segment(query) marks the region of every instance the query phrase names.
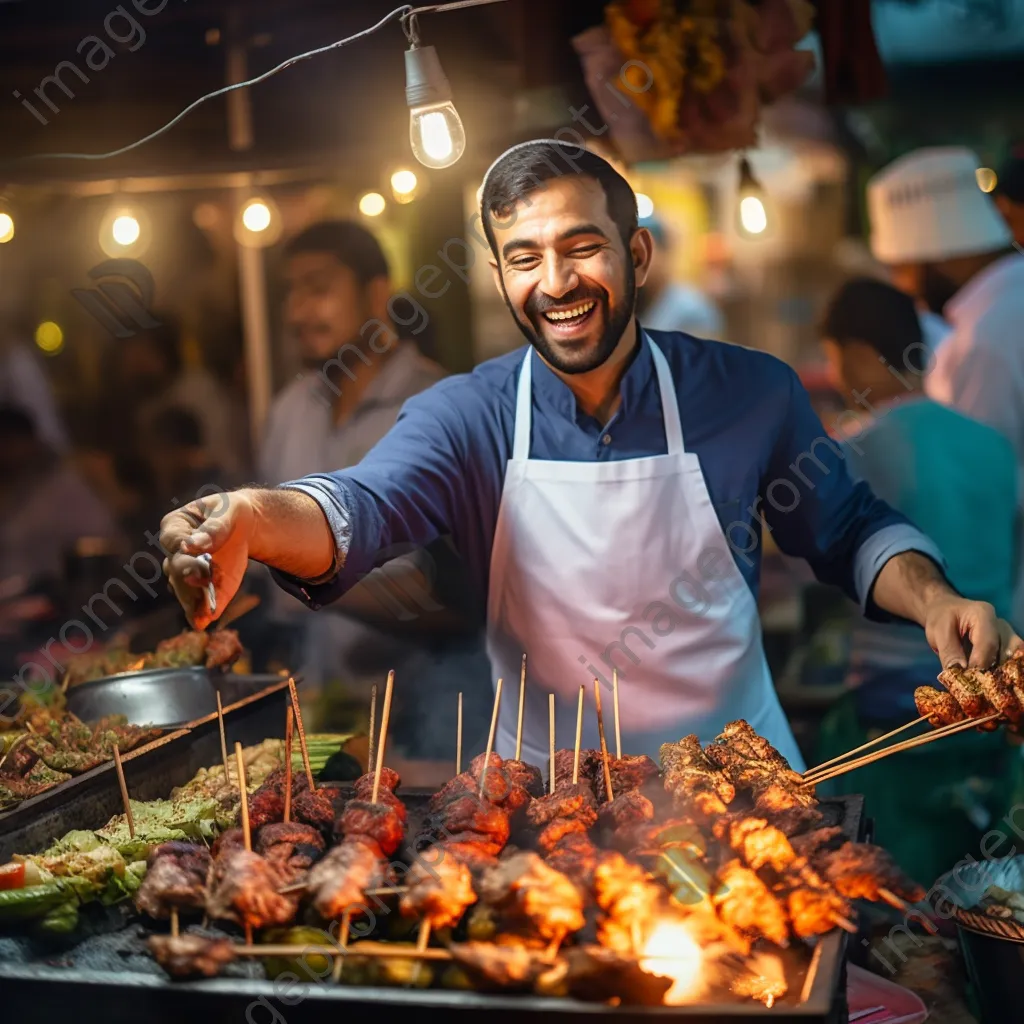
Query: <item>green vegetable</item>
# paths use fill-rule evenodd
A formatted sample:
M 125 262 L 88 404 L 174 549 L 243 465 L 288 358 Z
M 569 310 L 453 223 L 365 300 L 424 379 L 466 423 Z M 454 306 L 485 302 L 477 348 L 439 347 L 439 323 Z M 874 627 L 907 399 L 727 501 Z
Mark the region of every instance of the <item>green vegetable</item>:
M 0 891 L 0 922 L 24 920 L 43 916 L 55 907 L 67 901 L 69 890 L 66 881 L 53 881 L 45 884 L 17 889 Z
M 296 957 L 266 957 L 263 962 L 268 978 L 272 980 L 283 974 L 291 972 L 301 981 L 317 982 L 329 976 L 331 972 L 333 958 L 319 954 L 305 954 L 302 949 L 314 946 L 330 946 L 335 944 L 329 934 L 320 929 L 300 926 L 287 929 L 273 929 L 263 934 L 261 941 L 270 944 L 282 944 L 296 947 Z
M 370 983 L 386 986 L 429 988 L 433 980 L 433 965 L 429 962 L 414 958 L 377 958 L 371 962 L 370 975 L 372 979 Z
M 465 991 L 475 991 L 475 986 L 471 978 L 460 965 L 452 963 L 447 966 L 439 978 L 439 984 L 444 988 Z
M 69 935 L 77 928 L 79 921 L 79 904 L 77 900 L 70 900 L 56 906 L 46 913 L 44 917 L 36 923 L 36 930 L 43 934 L 53 936 Z
M 353 737 L 347 734 L 306 734 L 306 743 L 312 772 L 316 777 L 322 772 L 330 759 L 341 752 L 341 747 Z M 300 747 L 296 743 L 293 749 L 292 764 L 293 772 L 300 772 L 305 771 Z

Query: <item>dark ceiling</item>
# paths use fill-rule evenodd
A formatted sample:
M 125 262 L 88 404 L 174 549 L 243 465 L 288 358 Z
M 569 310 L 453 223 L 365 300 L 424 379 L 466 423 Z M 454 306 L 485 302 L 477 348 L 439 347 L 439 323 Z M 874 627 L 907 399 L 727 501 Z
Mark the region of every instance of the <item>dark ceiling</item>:
M 116 8 L 107 0 L 0 2 L 0 179 L 78 178 L 139 173 L 328 164 L 343 171 L 346 165 L 401 156 L 407 151 L 408 113 L 404 98 L 404 35 L 397 21 L 366 39 L 291 67 L 250 91 L 255 129 L 251 153 L 233 153 L 228 144 L 225 98 L 201 106 L 167 134 L 122 157 L 103 162 L 45 161 L 13 165 L 7 162 L 39 152 L 104 152 L 127 144 L 159 127 L 200 95 L 226 84 L 226 43 L 234 37 L 245 41 L 250 78 L 283 60 L 368 27 L 398 5 L 377 0 L 248 0 L 163 0 L 126 0 Z M 512 101 L 519 90 L 562 81 L 579 90 L 579 69 L 567 39 L 576 30 L 600 19 L 601 3 L 541 3 L 536 0 L 511 0 L 491 6 L 419 17 L 422 42 L 436 45 L 470 138 L 482 147 L 501 140 L 512 122 Z M 60 78 L 74 95 L 69 97 L 52 81 L 45 91 L 58 110 L 49 109 L 34 91 L 65 61 L 73 62 L 90 81 L 85 82 L 66 64 Z M 92 36 L 115 52 L 98 71 L 90 69 L 85 58 L 102 65 L 104 52 Z M 22 103 L 28 98 L 49 123 L 43 125 Z

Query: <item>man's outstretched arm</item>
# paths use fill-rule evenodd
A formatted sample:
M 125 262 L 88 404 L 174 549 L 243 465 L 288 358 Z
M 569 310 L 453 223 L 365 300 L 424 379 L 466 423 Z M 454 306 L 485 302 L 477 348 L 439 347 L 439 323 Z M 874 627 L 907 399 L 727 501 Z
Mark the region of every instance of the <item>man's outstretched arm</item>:
M 326 579 L 336 571 L 337 553 L 335 537 L 319 504 L 306 494 L 296 490 L 244 488 L 236 491 L 206 496 L 168 514 L 161 523 L 160 544 L 165 553 L 164 570 L 193 628 L 203 629 L 218 616 L 210 610 L 205 589 L 212 576 L 218 609 L 224 609 L 239 589 L 250 558 L 295 577 L 310 580 Z M 212 567 L 200 556 L 207 553 L 216 557 Z

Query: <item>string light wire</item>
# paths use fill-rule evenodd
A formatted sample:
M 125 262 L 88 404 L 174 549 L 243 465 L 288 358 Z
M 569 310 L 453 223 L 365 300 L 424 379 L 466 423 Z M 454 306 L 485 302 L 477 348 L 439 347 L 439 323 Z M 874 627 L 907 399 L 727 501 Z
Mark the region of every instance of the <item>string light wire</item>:
M 33 154 L 0 164 L 10 166 L 36 160 L 85 160 L 94 161 L 114 158 L 137 148 L 163 135 L 201 105 L 236 90 L 257 85 L 297 63 L 342 47 L 373 34 L 396 19 L 400 19 L 408 40 L 418 42 L 417 14 L 440 13 L 471 7 L 507 2 L 507 0 L 454 0 L 449 3 L 417 7 L 403 5 L 390 12 L 373 25 L 350 36 L 289 58 L 267 71 L 251 79 L 223 87 L 199 97 L 164 125 L 141 139 L 113 151 L 97 154 L 69 153 L 47 153 Z

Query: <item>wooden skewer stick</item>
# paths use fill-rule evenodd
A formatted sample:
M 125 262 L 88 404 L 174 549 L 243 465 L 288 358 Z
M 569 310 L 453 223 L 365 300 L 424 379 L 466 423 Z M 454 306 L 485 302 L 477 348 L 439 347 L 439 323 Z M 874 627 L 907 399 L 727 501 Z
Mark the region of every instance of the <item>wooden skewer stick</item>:
M 421 923 L 418 935 L 416 948 L 418 952 L 422 952 L 428 948 L 431 931 L 431 926 L 429 920 L 424 919 Z
M 249 818 L 247 789 L 245 767 L 241 743 L 236 741 L 235 746 L 235 754 L 238 777 L 240 808 L 240 815 L 243 834 L 244 847 L 246 851 L 252 852 L 251 830 Z M 244 924 L 246 944 L 252 945 L 252 925 L 247 919 Z
M 119 747 L 115 744 L 113 747 L 113 755 L 124 808 L 129 830 L 129 834 L 131 838 L 135 838 L 135 827 L 134 820 L 129 798 Z
M 971 729 L 1001 717 L 999 712 L 979 718 L 969 719 L 913 739 L 894 744 L 880 751 L 866 755 L 852 762 L 844 763 L 804 781 L 803 786 L 814 786 L 850 771 L 886 757 L 942 738 L 946 736 Z
M 312 792 L 316 788 L 311 769 L 301 711 L 294 677 L 289 677 L 289 687 L 292 706 L 294 710 L 295 720 L 298 732 L 304 768 L 309 788 Z
M 294 709 L 290 704 L 286 712 L 285 747 L 285 782 L 283 822 L 290 823 L 292 788 L 292 757 L 293 743 Z
M 180 933 L 178 908 L 173 905 L 170 909 L 170 933 L 172 938 L 178 938 Z
M 928 721 L 927 716 L 922 716 L 917 719 L 907 723 L 887 733 L 865 743 L 848 752 L 839 755 L 819 765 L 804 772 L 804 777 L 811 777 L 840 761 L 844 761 L 863 751 L 879 744 L 918 724 Z
M 833 914 L 831 920 L 839 927 L 851 934 L 857 934 L 857 928 L 855 924 L 838 914 Z
M 517 761 L 521 759 L 521 753 L 523 726 L 525 692 L 527 661 L 527 656 L 525 651 L 522 656 L 522 663 L 519 696 L 515 757 Z
M 549 790 L 551 794 L 555 793 L 556 780 L 555 761 L 555 697 L 553 693 L 549 695 Z
M 343 912 L 340 929 L 339 938 L 339 942 L 344 954 L 336 956 L 332 970 L 332 979 L 335 983 L 339 983 L 341 979 L 345 957 L 344 953 L 347 953 L 349 938 L 351 915 L 350 911 L 347 910 Z
M 230 780 L 229 764 L 227 751 L 225 723 L 224 718 L 221 694 L 216 690 L 216 697 L 218 717 L 218 723 L 223 764 L 225 773 L 225 784 L 229 784 Z
M 614 798 L 610 773 L 609 757 L 604 729 L 599 679 L 594 677 L 594 690 L 600 746 L 602 756 L 603 768 L 607 797 L 609 803 Z
M 66 670 L 63 676 L 61 684 L 61 690 L 62 694 L 66 694 L 67 690 L 69 686 L 71 675 L 70 669 Z
M 402 944 L 364 941 L 340 951 L 337 945 L 296 945 L 278 944 L 254 945 L 250 943 L 235 946 L 233 950 L 234 956 L 275 957 L 285 957 L 294 958 L 298 955 L 336 957 L 343 959 L 345 955 L 385 958 L 417 959 L 447 961 L 452 960 L 452 954 L 448 949 L 437 947 L 429 947 L 421 951 Z
M 578 708 L 575 739 L 573 776 L 572 781 L 574 786 L 578 784 L 581 740 L 583 715 L 584 697 L 584 692 L 585 688 L 582 684 L 579 689 Z
M 371 688 L 370 714 L 369 721 L 367 763 L 367 771 L 373 770 L 374 766 L 374 755 L 377 685 L 373 684 Z
M 387 677 L 381 722 L 377 745 L 375 771 L 371 802 L 375 804 L 378 799 L 381 773 L 383 766 L 386 744 L 386 739 L 391 707 L 394 681 L 394 670 L 390 670 Z
M 458 695 L 457 716 L 457 737 L 456 760 L 455 775 L 461 774 L 462 749 L 463 717 L 463 693 L 460 691 Z
M 482 799 L 485 790 L 485 782 L 489 765 L 489 759 L 493 748 L 500 705 L 503 680 L 499 678 L 496 685 L 494 702 L 484 762 L 480 777 L 479 795 Z
M 616 749 L 616 758 L 621 761 L 622 755 L 619 704 L 619 689 L 617 667 L 613 671 L 613 702 L 614 722 Z

